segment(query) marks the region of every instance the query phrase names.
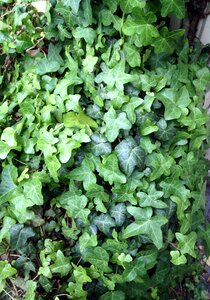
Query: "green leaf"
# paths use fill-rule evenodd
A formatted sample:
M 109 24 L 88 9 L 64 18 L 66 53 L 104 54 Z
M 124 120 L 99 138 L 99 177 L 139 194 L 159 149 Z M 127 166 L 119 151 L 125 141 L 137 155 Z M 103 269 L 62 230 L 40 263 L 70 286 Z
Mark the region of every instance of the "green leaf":
M 152 217 L 152 209 L 150 208 L 145 208 L 127 207 L 128 212 L 132 215 L 133 215 L 136 220 L 136 222 L 129 224 L 125 229 L 122 234 L 122 238 L 125 239 L 143 234 L 147 235 L 150 238 L 157 248 L 157 249 L 161 249 L 163 246 L 163 239 L 161 227 L 169 221 L 164 217 L 162 216 L 156 216 Z
M 86 225 L 88 222 L 88 215 L 90 214 L 90 210 L 86 208 L 85 208 L 87 204 L 88 200 L 84 195 L 80 196 L 76 195 L 72 195 L 72 193 L 71 192 L 68 192 L 64 193 L 60 196 L 58 198 L 59 203 L 63 208 L 67 210 L 67 213 L 69 217 L 77 218 L 81 219 Z
M 93 162 L 87 157 L 86 156 L 82 162 L 81 166 L 78 167 L 71 171 L 69 175 L 67 176 L 71 179 L 77 180 L 78 181 L 82 181 L 84 187 L 87 191 L 91 189 L 92 187 L 96 182 L 96 177 L 94 173 L 93 173 L 95 169 Z
M 132 36 L 135 34 L 139 35 L 138 36 L 138 43 L 144 46 L 151 44 L 153 41 L 155 37 L 156 39 L 159 35 L 157 28 L 153 25 L 152 24 L 156 21 L 156 17 L 151 11 L 145 14 L 144 12 L 138 9 L 134 9 L 133 12 L 132 16 L 129 15 L 123 25 L 123 32 L 125 35 Z
M 191 202 L 187 199 L 183 199 L 182 197 L 182 199 L 176 196 L 171 196 L 170 198 L 172 201 L 176 203 L 177 207 L 177 216 L 180 221 L 183 220 L 184 220 L 185 216 L 185 210 L 189 207 L 190 203 Z
M 99 174 L 104 180 L 109 182 L 110 186 L 111 185 L 115 182 L 122 183 L 126 183 L 126 176 L 119 170 L 118 161 L 117 157 L 115 153 L 113 153 L 103 158 L 102 163 L 99 167 Z
M 171 53 L 173 52 L 176 46 L 177 40 L 179 37 L 183 36 L 184 32 L 186 32 L 182 29 L 179 29 L 172 32 L 171 32 L 166 28 L 168 27 L 163 27 L 160 32 L 160 36 L 153 42 L 153 45 L 155 49 L 155 53 L 159 54 L 160 53 L 164 52 Z
M 163 175 L 168 176 L 171 174 L 171 168 L 172 166 L 175 162 L 173 158 L 171 156 L 167 157 L 165 155 L 165 157 L 160 153 L 152 153 L 150 157 L 151 162 L 150 164 L 154 169 L 151 174 L 150 177 L 151 181 L 153 181 L 159 178 Z
M 160 200 L 158 199 L 161 199 L 164 193 L 161 191 L 156 190 L 155 185 L 155 183 L 151 183 L 148 189 L 147 193 L 142 192 L 138 192 L 137 195 L 139 198 L 139 205 L 142 207 L 149 207 L 162 208 L 166 208 L 168 207 L 167 204 Z
M 126 218 L 126 207 L 124 203 L 120 203 L 118 204 L 114 205 L 110 208 L 110 212 L 111 218 L 112 216 L 115 220 L 116 226 L 122 226 Z
M 90 127 L 97 128 L 97 123 L 83 112 L 82 110 L 79 114 L 77 114 L 73 112 L 68 112 L 68 113 L 64 115 L 64 119 L 63 119 L 65 127 L 73 127 L 84 128 L 88 125 Z
M 197 234 L 194 232 L 189 233 L 188 235 L 184 235 L 178 232 L 175 234 L 177 239 L 179 242 L 179 244 L 178 244 L 181 254 L 188 254 L 195 258 L 196 258 L 195 247 L 196 240 L 197 238 Z
M 183 200 L 184 201 L 190 197 L 190 190 L 186 188 L 184 184 L 178 179 L 174 176 L 168 178 L 163 181 L 160 182 L 160 187 L 162 187 L 164 193 L 164 197 L 167 198 L 171 196 L 176 196 Z
M 141 9 L 145 7 L 146 3 L 146 1 L 144 0 L 121 0 L 120 2 L 120 6 L 121 10 L 125 13 L 131 13 L 132 11 L 135 7 L 139 9 Z
M 4 260 L 5 261 L 0 261 L 0 292 L 2 292 L 4 288 L 6 281 L 6 279 L 11 277 L 17 273 L 16 269 L 11 266 L 8 261 Z
M 175 265 L 179 265 L 186 264 L 187 260 L 186 257 L 177 250 L 173 251 L 170 251 L 171 258 L 171 262 Z
M 120 165 L 120 167 L 124 173 L 128 176 L 130 176 L 133 172 L 137 165 L 140 169 L 144 164 L 145 156 L 144 152 L 132 137 L 128 137 L 117 145 L 115 149 Z
M 28 280 L 26 284 L 26 293 L 24 299 L 27 300 L 35 300 L 36 294 L 35 292 L 37 287 L 37 283 L 32 280 Z
M 56 253 L 56 258 L 54 264 L 53 263 L 50 267 L 52 273 L 59 273 L 61 277 L 67 276 L 70 272 L 72 268 L 70 264 L 70 259 L 69 257 L 65 257 L 61 250 L 58 250 Z
M 112 270 L 108 267 L 109 257 L 108 252 L 101 247 L 94 247 L 96 248 L 91 248 L 88 252 L 84 253 L 83 258 L 84 261 L 92 264 L 99 269 L 105 272 L 109 272 Z
M 80 236 L 79 240 L 79 244 L 80 250 L 81 253 L 86 250 L 86 248 L 90 247 L 94 247 L 97 246 L 97 236 L 95 235 L 90 235 L 89 233 L 85 232 Z
M 106 122 L 106 126 L 105 128 L 106 132 L 105 134 L 109 142 L 113 142 L 117 137 L 119 135 L 120 129 L 128 130 L 130 129 L 132 125 L 131 124 L 126 117 L 126 114 L 123 112 L 117 115 L 117 114 L 113 107 L 111 106 L 107 113 L 105 113 L 104 118 L 105 124 Z
M 31 227 L 26 227 L 22 224 L 14 224 L 10 229 L 10 246 L 12 250 L 16 250 L 19 252 L 23 251 L 27 246 L 28 239 L 35 236 L 35 234 Z
M 55 155 L 53 156 L 45 156 L 45 162 L 48 169 L 50 173 L 50 174 L 56 183 L 57 181 L 58 183 L 58 170 L 60 169 L 61 165 L 59 161 Z
M 15 184 L 15 180 L 16 182 L 18 176 L 17 169 L 15 166 L 11 165 L 6 165 L 3 170 L 1 175 L 0 194 L 0 201 L 1 203 L 5 201 L 7 201 L 8 197 L 10 197 L 12 192 L 16 191 L 17 185 Z
M 106 155 L 110 154 L 112 149 L 111 150 L 111 145 L 103 135 L 96 133 L 94 133 L 91 137 L 92 143 L 90 145 L 90 149 L 93 153 L 95 156 Z
M 137 48 L 133 45 L 129 43 L 124 43 L 124 47 L 123 48 L 125 53 L 125 57 L 129 65 L 133 68 L 139 66 L 140 68 L 141 60 L 140 54 Z
M 178 19 L 184 18 L 185 14 L 185 4 L 184 0 L 170 0 L 172 1 L 164 0 L 160 0 L 162 5 L 161 14 L 164 17 L 169 16 L 167 15 L 175 14 Z
M 109 69 L 107 65 L 104 63 L 101 64 L 101 66 L 102 72 L 98 74 L 95 78 L 95 82 L 98 83 L 102 83 L 102 82 L 106 83 L 109 88 L 113 88 L 115 86 L 120 91 L 122 91 L 124 88 L 124 84 L 138 80 L 138 76 L 125 73 L 125 60 L 121 58 L 120 62 L 117 63 L 116 66 L 111 69 Z
M 42 185 L 39 179 L 37 177 L 36 179 L 32 179 L 25 182 L 23 186 L 24 193 L 25 197 L 31 200 L 34 204 L 35 205 L 42 205 L 43 203 L 42 186 Z
M 0 141 L 0 159 L 2 159 L 2 160 L 6 158 L 9 153 L 11 149 L 11 148 L 6 142 L 2 141 Z
M 66 6 L 71 8 L 73 13 L 76 14 L 78 13 L 79 8 L 81 0 L 62 0 L 62 3 Z
M 112 292 L 108 292 L 101 296 L 100 299 L 101 300 L 125 300 L 126 298 L 124 292 L 120 291 L 114 291 Z
M 8 127 L 4 129 L 1 136 L 1 140 L 5 141 L 8 146 L 11 147 L 15 147 L 17 146 L 16 135 L 15 137 L 16 133 L 16 132 L 13 127 Z
M 136 122 L 136 113 L 135 109 L 140 106 L 143 102 L 143 99 L 136 97 L 131 97 L 130 101 L 127 104 L 123 105 L 122 110 L 126 112 L 128 120 L 133 124 Z
M 72 33 L 75 39 L 80 39 L 84 38 L 84 40 L 85 40 L 87 44 L 92 45 L 96 37 L 96 32 L 91 28 L 87 28 L 77 27 L 76 29 L 72 31 Z
M 183 109 L 187 107 L 190 104 L 191 100 L 189 96 L 189 93 L 185 86 L 182 86 L 184 87 L 180 89 L 178 93 L 174 89 L 170 88 L 166 88 L 157 94 L 157 99 L 158 99 L 164 104 L 165 108 L 165 112 L 164 114 L 165 120 L 171 120 L 180 118 L 182 114 Z
M 115 222 L 113 218 L 111 218 L 109 214 L 102 214 L 98 216 L 93 219 L 93 224 L 97 226 L 100 231 L 107 235 L 110 233 L 110 229 L 114 227 L 115 227 Z

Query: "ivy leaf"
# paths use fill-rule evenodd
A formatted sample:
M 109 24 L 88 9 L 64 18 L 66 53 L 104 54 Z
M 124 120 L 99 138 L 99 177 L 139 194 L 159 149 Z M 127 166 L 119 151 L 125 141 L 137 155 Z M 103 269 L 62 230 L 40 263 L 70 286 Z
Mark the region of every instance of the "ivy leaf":
M 35 234 L 31 227 L 26 227 L 22 224 L 14 224 L 10 229 L 10 245 L 11 249 L 16 250 L 19 252 L 22 252 L 27 246 L 27 240 L 36 235 Z
M 72 268 L 70 264 L 70 259 L 69 257 L 65 257 L 61 250 L 59 250 L 56 252 L 56 256 L 54 264 L 53 263 L 50 267 L 52 273 L 59 273 L 61 277 L 68 275 Z
M 23 188 L 25 197 L 31 200 L 34 204 L 35 205 L 42 205 L 43 203 L 42 186 L 42 185 L 39 179 L 31 179 L 24 183 Z
M 181 252 L 181 254 L 188 254 L 195 258 L 196 258 L 195 247 L 196 240 L 197 238 L 197 234 L 194 232 L 189 233 L 188 235 L 184 235 L 178 232 L 175 234 L 177 239 L 179 242 L 179 244 L 178 245 Z
M 97 246 L 97 236 L 95 235 L 90 235 L 89 233 L 85 232 L 81 235 L 83 236 L 80 236 L 79 241 L 80 252 L 82 253 L 87 247 L 93 247 Z
M 26 284 L 26 293 L 24 299 L 25 300 L 35 300 L 36 295 L 35 290 L 36 292 L 37 283 L 32 280 L 28 280 Z
M 128 137 L 117 145 L 115 149 L 122 171 L 128 176 L 130 176 L 133 172 L 136 166 L 140 167 L 141 168 L 143 166 L 145 158 L 144 150 L 140 148 L 132 137 Z
M 3 170 L 1 175 L 0 194 L 0 203 L 7 201 L 8 197 L 10 197 L 12 192 L 13 192 L 16 190 L 17 186 L 15 182 L 16 182 L 18 176 L 17 169 L 15 166 L 11 165 L 6 165 Z
M 93 224 L 97 226 L 100 231 L 107 235 L 109 235 L 111 227 L 115 227 L 115 222 L 113 218 L 111 218 L 109 214 L 102 214 L 98 216 L 93 219 Z
M 158 99 L 164 104 L 165 108 L 165 112 L 164 114 L 165 120 L 171 120 L 180 118 L 180 117 L 182 113 L 182 109 L 187 107 L 190 103 L 191 101 L 190 99 L 188 90 L 184 87 L 177 93 L 174 89 L 170 88 L 166 88 L 157 94 L 157 99 Z
M 111 218 L 112 216 L 115 220 L 116 225 L 118 226 L 122 226 L 125 220 L 126 208 L 125 204 L 124 203 L 120 203 L 116 205 L 114 205 L 110 208 L 110 212 Z
M 75 112 L 71 111 L 64 115 L 64 119 L 63 119 L 65 127 L 77 127 L 81 129 L 86 127 L 87 125 L 90 127 L 97 128 L 97 124 L 93 119 L 88 116 L 82 111 L 77 114 Z
M 191 202 L 187 199 L 183 199 L 182 197 L 182 199 L 176 196 L 171 196 L 170 199 L 174 202 L 176 203 L 177 207 L 177 217 L 180 221 L 183 220 L 184 220 L 185 216 L 185 210 L 189 207 L 190 203 Z
M 140 199 L 139 200 L 139 205 L 142 207 L 149 207 L 162 208 L 166 208 L 168 207 L 167 204 L 160 200 L 158 199 L 162 198 L 162 197 L 164 193 L 161 191 L 157 191 L 155 187 L 155 183 L 151 183 L 148 189 L 148 190 L 147 194 L 143 192 L 138 192 L 137 195 Z
M 104 180 L 109 182 L 110 186 L 111 185 L 115 182 L 116 183 L 125 183 L 126 181 L 126 176 L 119 170 L 118 161 L 117 157 L 115 153 L 112 153 L 108 156 L 103 158 L 102 163 L 99 167 L 99 174 Z
M 124 13 L 131 13 L 132 11 L 135 7 L 139 9 L 141 9 L 145 7 L 146 3 L 146 1 L 144 0 L 121 0 L 120 3 L 120 7 Z
M 90 149 L 93 153 L 95 156 L 106 155 L 110 154 L 111 152 L 111 145 L 103 135 L 96 133 L 94 133 L 91 137 L 92 143 L 90 145 Z
M 144 46 L 151 44 L 153 42 L 154 38 L 158 37 L 159 35 L 157 28 L 153 25 L 152 25 L 156 20 L 156 16 L 151 12 L 146 13 L 146 14 L 142 11 L 138 9 L 134 9 L 133 12 L 132 16 L 129 15 L 126 20 L 123 26 L 123 32 L 125 35 L 132 36 L 137 33 L 139 39 L 138 43 L 139 43 Z
M 67 210 L 67 213 L 69 217 L 78 218 L 82 220 L 85 224 L 88 224 L 88 215 L 90 214 L 90 210 L 86 208 L 85 208 L 88 202 L 88 200 L 85 195 L 78 196 L 80 195 L 72 195 L 72 193 L 70 192 L 65 192 L 67 193 L 63 193 L 59 198 L 58 196 L 58 201 L 61 206 L 62 207 Z
M 129 43 L 125 43 L 123 48 L 125 53 L 125 57 L 130 66 L 134 68 L 135 67 L 139 66 L 140 68 L 141 60 L 140 54 L 136 46 L 133 45 Z
M 68 178 L 79 181 L 82 181 L 84 186 L 85 190 L 89 191 L 96 182 L 96 177 L 94 173 L 93 173 L 95 169 L 93 162 L 86 156 L 82 162 L 81 166 L 78 167 L 71 171 L 69 175 L 68 174 Z
M 188 126 L 188 130 L 191 131 L 195 129 L 197 126 L 197 128 L 206 123 L 206 117 L 204 113 L 198 108 L 193 106 L 190 110 L 190 114 L 189 115 L 184 117 L 180 120 L 183 125 Z
M 162 176 L 162 175 L 169 176 L 171 172 L 171 168 L 174 163 L 175 163 L 173 158 L 171 156 L 167 157 L 165 155 L 165 157 L 160 153 L 153 153 L 150 158 L 151 162 L 150 164 L 154 169 L 151 174 L 150 177 L 151 181 L 153 181 Z
M 163 27 L 160 32 L 160 36 L 153 42 L 153 45 L 155 49 L 155 53 L 160 53 L 164 52 L 171 53 L 173 52 L 176 46 L 177 39 L 183 35 L 185 31 L 182 29 L 174 30 L 176 31 L 171 32 L 166 28 L 168 27 Z
M 125 59 L 121 59 L 120 62 L 117 63 L 116 66 L 111 69 L 104 63 L 101 64 L 101 66 L 102 72 L 98 74 L 95 78 L 95 82 L 98 83 L 102 83 L 102 82 L 106 83 L 109 88 L 113 88 L 115 86 L 120 91 L 122 91 L 124 88 L 124 84 L 138 80 L 138 76 L 125 73 Z
M 0 261 L 0 292 L 2 292 L 4 288 L 6 281 L 6 279 L 11 277 L 17 273 L 16 269 L 11 266 L 8 261 L 4 260 L 5 261 Z
M 79 8 L 81 0 L 64 0 L 60 1 L 62 2 L 64 6 L 69 7 L 71 8 L 73 13 L 76 14 L 78 13 Z
M 122 233 L 122 238 L 125 239 L 135 236 L 143 234 L 147 235 L 150 238 L 157 248 L 157 249 L 161 249 L 163 245 L 163 239 L 161 227 L 169 221 L 164 217 L 162 216 L 156 216 L 152 217 L 152 210 L 151 208 L 147 208 L 140 210 L 136 211 L 136 207 L 127 207 L 128 212 L 132 215 L 134 215 L 135 218 L 137 222 L 132 223 L 127 226 Z M 143 212 L 143 216 L 142 215 Z
M 112 270 L 108 267 L 109 257 L 108 252 L 101 247 L 94 247 L 96 248 L 91 248 L 88 252 L 84 253 L 83 258 L 84 261 L 92 264 L 99 269 L 105 272 L 109 272 Z
M 57 181 L 58 183 L 58 170 L 60 169 L 61 165 L 59 161 L 55 155 L 51 156 L 45 156 L 45 162 L 48 169 L 50 173 L 50 174 L 56 183 Z
M 163 181 L 160 182 L 160 186 L 162 187 L 164 193 L 164 197 L 167 198 L 171 196 L 176 196 L 185 201 L 187 199 L 190 197 L 190 190 L 186 188 L 184 184 L 178 179 L 174 176 L 175 177 L 168 178 Z
M 111 291 L 113 292 L 108 292 L 101 296 L 100 299 L 101 300 L 125 300 L 126 298 L 124 292 L 120 291 Z
M 170 0 L 172 1 L 164 0 L 160 0 L 162 5 L 161 14 L 164 18 L 165 17 L 171 14 L 175 14 L 177 18 L 181 19 L 184 18 L 185 14 L 185 4 L 184 0 Z
M 187 260 L 186 257 L 177 250 L 173 251 L 170 251 L 171 258 L 171 262 L 175 265 L 179 265 L 186 264 Z
M 109 142 L 113 142 L 117 137 L 119 135 L 120 129 L 128 130 L 130 129 L 132 125 L 128 119 L 126 118 L 126 114 L 123 112 L 117 115 L 117 114 L 113 107 L 111 106 L 109 110 L 104 116 L 104 120 L 106 124 L 105 131 L 106 129 L 106 133 L 105 134 Z
M 131 97 L 130 101 L 127 104 L 123 105 L 122 110 L 125 111 L 128 119 L 131 123 L 132 124 L 134 124 L 136 121 L 136 113 L 135 109 L 140 106 L 143 102 L 143 99 L 142 99 L 138 97 Z

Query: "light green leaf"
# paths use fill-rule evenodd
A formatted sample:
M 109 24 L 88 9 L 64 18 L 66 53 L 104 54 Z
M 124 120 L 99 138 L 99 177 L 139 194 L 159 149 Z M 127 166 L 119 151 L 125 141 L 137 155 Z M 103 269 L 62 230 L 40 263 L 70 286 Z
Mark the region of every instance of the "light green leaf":
M 94 185 L 96 182 L 96 177 L 94 173 L 93 173 L 95 169 L 93 162 L 87 157 L 86 156 L 82 162 L 81 166 L 78 167 L 72 170 L 68 176 L 71 179 L 84 182 L 83 183 L 83 185 L 86 191 L 91 190 L 93 184 Z
M 61 250 L 58 250 L 56 253 L 56 258 L 54 264 L 53 263 L 50 267 L 52 273 L 59 273 L 61 277 L 67 276 L 70 272 L 72 268 L 70 262 L 70 257 L 65 257 Z
M 76 14 L 78 13 L 79 8 L 81 0 L 62 0 L 62 3 L 66 6 L 71 8 L 73 13 Z
M 132 17 L 130 14 L 127 18 L 124 24 L 123 25 L 123 31 L 125 35 L 132 36 L 137 33 L 138 39 L 138 43 L 145 46 L 151 44 L 153 41 L 155 37 L 156 39 L 159 35 L 157 28 L 153 25 L 152 25 L 156 20 L 156 16 L 151 12 L 146 13 L 146 14 L 142 11 L 138 9 L 134 9 L 133 12 Z
M 84 40 L 85 40 L 87 44 L 91 45 L 93 44 L 95 39 L 96 39 L 96 32 L 95 30 L 91 28 L 87 28 L 77 27 L 76 29 L 72 31 L 72 33 L 75 39 L 80 39 L 84 38 Z
M 125 300 L 126 298 L 124 292 L 120 291 L 114 291 L 112 292 L 108 292 L 101 296 L 100 299 L 101 300 Z
M 177 250 L 173 251 L 170 251 L 171 258 L 171 262 L 175 265 L 179 265 L 186 264 L 187 260 L 186 257 Z
M 139 66 L 140 68 L 141 63 L 141 59 L 139 51 L 136 46 L 133 45 L 129 43 L 124 43 L 124 44 L 123 48 L 125 53 L 125 57 L 129 65 L 133 68 Z
M 42 185 L 39 179 L 37 177 L 36 179 L 32 179 L 28 180 L 23 184 L 23 188 L 25 197 L 31 200 L 34 204 L 35 205 L 42 205 L 43 203 L 42 186 Z
M 58 199 L 59 202 L 62 207 L 67 210 L 67 213 L 69 217 L 78 218 L 82 220 L 85 224 L 88 224 L 88 215 L 90 214 L 90 210 L 86 208 L 85 208 L 87 204 L 88 200 L 84 195 L 80 196 L 76 195 L 72 195 L 72 193 L 70 192 L 65 192 L 67 193 L 63 193 Z
M 122 238 L 125 239 L 143 234 L 148 236 L 150 238 L 157 248 L 157 249 L 161 249 L 163 245 L 163 239 L 161 227 L 169 221 L 164 217 L 160 215 L 152 217 L 152 209 L 150 208 L 139 209 L 135 207 L 127 207 L 128 212 L 132 215 L 134 215 L 136 222 L 129 224 L 125 229 L 122 234 Z
M 37 283 L 32 280 L 28 280 L 26 283 L 26 293 L 24 299 L 25 300 L 35 300 L 36 295 L 35 290 L 36 292 Z
M 151 181 L 153 181 L 159 178 L 163 175 L 168 176 L 171 174 L 171 168 L 174 163 L 175 163 L 174 159 L 170 156 L 169 157 L 165 156 L 164 156 L 160 153 L 152 153 L 150 159 L 151 163 L 149 164 L 154 168 L 153 170 L 150 177 Z
M 164 17 L 169 16 L 167 15 L 175 14 L 177 18 L 182 19 L 180 18 L 184 18 L 185 14 L 185 1 L 183 0 L 169 0 L 171 1 L 165 0 L 160 0 L 162 5 L 161 14 Z
M 136 122 L 136 113 L 135 109 L 140 106 L 143 102 L 143 99 L 142 99 L 138 97 L 131 97 L 130 101 L 127 103 L 123 105 L 122 110 L 126 112 L 128 120 L 133 124 Z
M 148 207 L 163 208 L 167 208 L 167 204 L 160 200 L 158 199 L 161 199 L 164 193 L 161 191 L 156 190 L 155 185 L 155 183 L 151 183 L 148 189 L 147 193 L 142 192 L 138 192 L 137 195 L 139 198 L 139 205 L 142 207 Z
M 59 161 L 55 155 L 51 156 L 45 156 L 45 162 L 48 169 L 50 173 L 50 174 L 56 183 L 57 181 L 58 183 L 58 170 L 60 169 L 61 165 Z
M 195 258 L 197 256 L 195 252 L 195 245 L 197 237 L 197 234 L 194 232 L 189 233 L 188 235 L 184 235 L 178 232 L 175 234 L 177 239 L 179 242 L 178 246 L 180 250 L 181 254 L 188 254 Z
M 172 194 L 172 196 L 176 196 L 185 201 L 190 197 L 190 190 L 186 188 L 184 184 L 179 179 L 174 176 L 170 177 L 165 179 L 165 180 L 160 182 L 160 187 L 162 187 L 164 193 L 164 197 L 167 198 L 169 198 Z
M 93 247 L 97 246 L 97 236 L 95 235 L 90 235 L 89 233 L 85 232 L 80 236 L 79 240 L 79 244 L 80 250 L 81 253 L 89 247 Z
M 133 8 L 137 7 L 135 8 L 141 9 L 145 7 L 146 3 L 146 1 L 144 0 L 121 0 L 120 2 L 120 6 L 123 12 L 126 13 L 131 13 L 133 9 Z
M 111 106 L 109 110 L 104 116 L 104 120 L 106 124 L 105 131 L 106 129 L 106 136 L 109 142 L 113 142 L 117 137 L 119 135 L 120 129 L 128 130 L 130 129 L 132 125 L 128 119 L 126 118 L 126 114 L 123 112 L 117 115 L 117 114 L 113 107 Z
M 111 270 L 108 266 L 109 257 L 108 252 L 101 247 L 94 247 L 96 248 L 91 248 L 88 252 L 84 253 L 83 258 L 84 261 L 92 264 L 99 269 L 105 272 L 110 272 Z
M 143 166 L 145 158 L 144 150 L 143 150 L 138 146 L 136 142 L 132 137 L 128 137 L 117 145 L 115 149 L 122 171 L 128 176 L 130 176 L 133 172 L 136 166 L 137 166 L 141 168 Z
M 4 203 L 3 202 L 8 200 L 12 193 L 16 190 L 17 186 L 15 182 L 16 182 L 18 176 L 17 169 L 15 166 L 11 165 L 6 165 L 3 169 L 1 176 L 0 193 L 0 203 Z
M 182 198 L 182 199 L 176 196 L 171 196 L 170 198 L 172 201 L 176 203 L 177 207 L 177 212 L 176 210 L 177 217 L 181 222 L 185 217 L 185 213 L 184 213 L 187 208 L 189 207 L 190 203 L 190 202 L 187 198 L 185 199 Z
M 4 288 L 6 281 L 6 279 L 11 277 L 17 273 L 16 269 L 11 266 L 8 261 L 4 260 L 5 261 L 0 261 L 0 292 L 2 292 Z
M 126 183 L 126 176 L 119 170 L 118 161 L 117 157 L 115 153 L 112 153 L 108 156 L 103 158 L 102 163 L 99 167 L 99 174 L 104 180 L 109 182 L 110 186 L 111 185 L 115 182 L 122 183 Z
M 98 125 L 97 124 L 93 119 L 88 116 L 82 111 L 77 114 L 72 111 L 64 115 L 64 119 L 63 119 L 65 127 L 76 127 L 81 128 L 81 129 L 86 127 L 87 125 L 94 128 L 97 128 Z
M 107 65 L 104 63 L 101 64 L 101 66 L 102 72 L 98 74 L 95 78 L 95 82 L 98 83 L 102 83 L 102 82 L 106 83 L 109 88 L 113 88 L 115 86 L 120 91 L 122 91 L 124 88 L 124 84 L 138 80 L 138 76 L 125 73 L 125 59 L 121 59 L 116 65 L 116 66 L 111 69 L 109 69 Z
M 9 153 L 11 149 L 11 147 L 5 142 L 0 140 L 0 159 L 2 159 L 2 160 L 6 158 Z
M 160 32 L 160 36 L 155 39 L 152 45 L 153 45 L 155 49 L 155 53 L 163 53 L 161 52 L 171 53 L 173 52 L 176 46 L 177 40 L 179 37 L 183 36 L 184 32 L 186 32 L 182 29 L 179 29 L 171 32 L 166 28 L 168 27 L 163 27 Z
M 10 127 L 8 127 L 4 129 L 1 136 L 1 140 L 5 141 L 9 147 L 16 147 L 17 145 L 16 137 L 15 136 L 16 132 L 14 128 Z

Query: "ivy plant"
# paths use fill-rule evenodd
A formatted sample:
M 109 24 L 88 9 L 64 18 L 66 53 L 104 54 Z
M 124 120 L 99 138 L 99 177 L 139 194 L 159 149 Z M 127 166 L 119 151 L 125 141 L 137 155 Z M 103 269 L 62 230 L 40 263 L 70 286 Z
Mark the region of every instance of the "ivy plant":
M 181 19 L 186 15 L 186 4 L 184 0 L 91 0 L 23 1 L 1 0 L 0 5 L 0 138 L 0 243 L 0 294 L 11 299 L 41 300 L 46 299 L 98 299 L 102 300 L 145 299 L 175 299 L 180 293 L 180 288 L 189 277 L 193 280 L 200 274 L 197 240 L 202 240 L 208 254 L 209 237 L 204 218 L 204 181 L 207 171 L 204 155 L 207 138 L 207 113 L 202 107 L 205 90 L 210 80 L 210 73 L 207 65 L 208 55 L 200 43 L 189 46 L 183 29 L 171 31 L 168 24 L 172 14 Z M 195 297 L 190 289 L 190 298 Z

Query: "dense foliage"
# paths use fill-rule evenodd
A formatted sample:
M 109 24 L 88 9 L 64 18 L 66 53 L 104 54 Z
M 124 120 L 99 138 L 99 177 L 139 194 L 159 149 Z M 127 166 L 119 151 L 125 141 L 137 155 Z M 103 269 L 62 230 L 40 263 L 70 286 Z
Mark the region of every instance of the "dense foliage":
M 195 242 L 200 239 L 209 246 L 208 233 L 204 225 L 203 204 L 204 177 L 206 172 L 203 156 L 207 135 L 207 114 L 202 108 L 203 97 L 210 75 L 207 65 L 208 57 L 198 44 L 193 50 L 189 46 L 182 29 L 171 32 L 169 28 L 169 18 L 173 12 L 179 19 L 185 16 L 185 0 L 162 0 L 158 1 L 140 0 L 65 0 L 36 2 L 0 0 L 0 63 L 1 67 L 0 82 L 0 138 L 1 179 L 0 188 L 0 256 L 0 291 L 5 299 L 99 299 L 103 300 L 144 299 L 179 299 L 179 287 L 188 277 L 192 282 L 199 273 L 199 256 Z

